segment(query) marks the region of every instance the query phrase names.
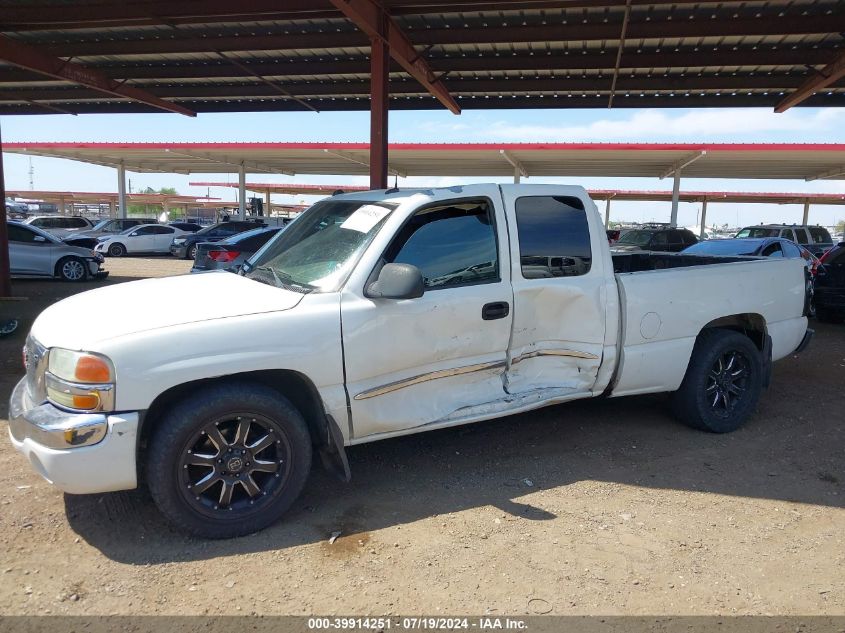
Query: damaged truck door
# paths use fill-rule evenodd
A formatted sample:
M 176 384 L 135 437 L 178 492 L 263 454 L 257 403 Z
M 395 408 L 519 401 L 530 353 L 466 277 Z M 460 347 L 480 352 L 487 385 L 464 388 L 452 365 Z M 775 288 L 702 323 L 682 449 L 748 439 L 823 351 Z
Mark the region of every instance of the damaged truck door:
M 512 294 L 507 253 L 508 237 L 498 187 L 489 184 L 489 192 L 474 198 L 458 197 L 446 190 L 436 191 L 435 200 L 420 207 L 395 231 L 383 231 L 381 245 L 375 242 L 356 270 L 362 283 L 348 283 L 343 291 L 341 304 L 346 380 L 356 438 L 405 430 L 426 425 L 453 423 L 475 407 L 505 397 L 502 380 L 512 323 Z M 400 300 L 372 297 L 367 291 L 386 263 L 413 264 L 423 273 L 425 291 L 421 298 Z

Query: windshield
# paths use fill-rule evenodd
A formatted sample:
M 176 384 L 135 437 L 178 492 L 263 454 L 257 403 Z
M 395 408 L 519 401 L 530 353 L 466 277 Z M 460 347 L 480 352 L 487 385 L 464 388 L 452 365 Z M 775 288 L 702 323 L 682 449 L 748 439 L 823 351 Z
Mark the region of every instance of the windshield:
M 107 219 L 106 220 L 102 220 L 96 224 L 94 225 L 93 230 L 100 230 L 104 228 L 104 227 L 112 221 Z
M 632 230 L 624 233 L 617 242 L 617 244 L 627 244 L 640 246 L 644 246 L 648 244 L 654 232 L 643 230 Z
M 245 265 L 246 277 L 301 292 L 321 291 L 334 292 L 343 284 L 360 256 L 396 206 L 388 203 L 357 200 L 335 200 L 320 201 L 307 210 L 259 252 L 256 258 Z
M 756 227 L 750 227 L 748 228 L 744 228 L 735 235 L 736 238 L 755 238 L 776 237 L 779 233 L 779 229 Z

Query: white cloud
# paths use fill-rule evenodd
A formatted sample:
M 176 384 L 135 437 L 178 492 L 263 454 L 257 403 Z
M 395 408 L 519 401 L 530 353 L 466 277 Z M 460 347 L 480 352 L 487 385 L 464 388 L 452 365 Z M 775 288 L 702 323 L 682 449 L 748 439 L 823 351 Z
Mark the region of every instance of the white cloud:
M 642 140 L 665 140 L 683 137 L 701 141 L 710 141 L 716 138 L 732 139 L 754 135 L 783 133 L 822 134 L 828 131 L 833 132 L 845 119 L 845 110 L 829 108 L 816 111 L 810 114 L 793 109 L 782 114 L 756 109 L 711 109 L 688 112 L 675 116 L 659 110 L 648 110 L 638 111 L 623 119 L 601 119 L 582 125 L 517 125 L 502 121 L 495 123 L 485 130 L 479 130 L 480 135 L 499 140 L 534 142 L 544 142 Z

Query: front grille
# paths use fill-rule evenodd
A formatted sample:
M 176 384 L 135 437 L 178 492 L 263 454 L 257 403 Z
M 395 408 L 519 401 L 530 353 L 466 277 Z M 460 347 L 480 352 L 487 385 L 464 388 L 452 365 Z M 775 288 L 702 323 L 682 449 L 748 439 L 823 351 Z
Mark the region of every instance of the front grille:
M 40 404 L 46 401 L 45 373 L 47 368 L 48 356 L 48 349 L 38 343 L 30 334 L 27 338 L 24 350 L 24 362 L 26 369 L 26 381 L 28 394 L 33 403 Z

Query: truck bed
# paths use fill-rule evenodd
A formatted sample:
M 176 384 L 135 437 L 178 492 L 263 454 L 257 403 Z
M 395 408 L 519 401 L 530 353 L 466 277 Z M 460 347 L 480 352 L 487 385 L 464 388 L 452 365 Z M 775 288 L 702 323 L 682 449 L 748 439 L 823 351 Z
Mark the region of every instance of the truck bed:
M 806 284 L 803 262 L 794 259 L 751 257 L 722 257 L 643 252 L 612 255 L 622 317 L 621 360 L 613 396 L 677 390 L 684 375 L 698 332 L 714 322 L 722 324 L 741 323 L 751 320 L 763 326 L 772 340 L 772 361 L 784 357 L 797 347 L 806 329 L 806 318 L 801 316 L 806 296 Z
M 656 252 L 634 252 L 632 253 L 612 253 L 612 258 L 615 273 L 628 273 L 697 266 L 702 266 L 754 260 L 762 258 L 727 256 L 712 256 L 690 255 Z

